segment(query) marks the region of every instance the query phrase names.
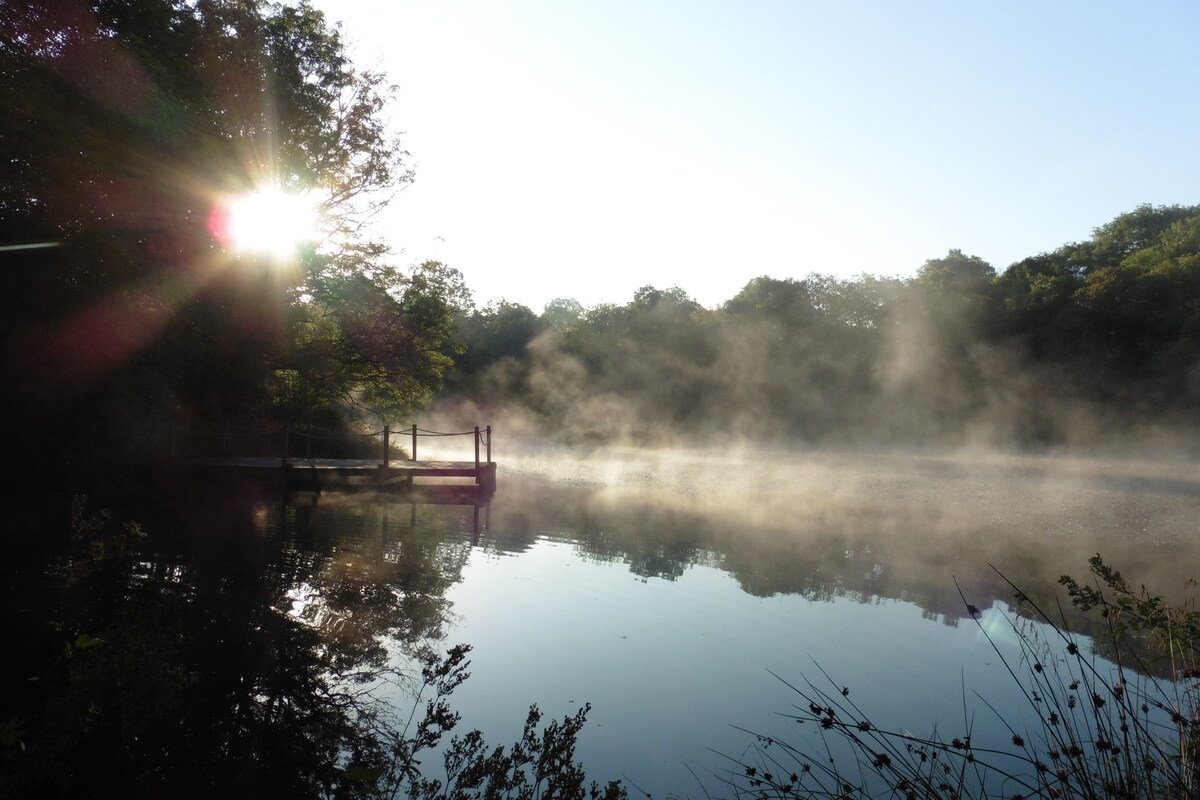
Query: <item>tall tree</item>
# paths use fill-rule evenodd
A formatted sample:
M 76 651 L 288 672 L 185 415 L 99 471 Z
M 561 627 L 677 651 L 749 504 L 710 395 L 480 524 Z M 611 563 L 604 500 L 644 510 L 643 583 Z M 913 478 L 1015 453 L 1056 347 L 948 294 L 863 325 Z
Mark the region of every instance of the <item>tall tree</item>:
M 431 279 L 434 270 L 393 270 L 385 246 L 366 237 L 364 223 L 412 173 L 382 113 L 390 89 L 381 74 L 356 69 L 347 58 L 339 32 L 308 1 L 289 6 L 252 0 L 54 0 L 44 3 L 0 2 L 0 214 L 0 259 L 13 277 L 3 301 L 0 352 L 9 398 L 26 413 L 141 408 L 141 416 L 262 414 L 272 400 L 280 413 L 346 399 L 395 413 L 422 401 L 440 384 L 453 287 Z M 322 211 L 317 241 L 290 258 L 233 253 L 218 235 L 223 197 L 266 185 L 315 196 Z

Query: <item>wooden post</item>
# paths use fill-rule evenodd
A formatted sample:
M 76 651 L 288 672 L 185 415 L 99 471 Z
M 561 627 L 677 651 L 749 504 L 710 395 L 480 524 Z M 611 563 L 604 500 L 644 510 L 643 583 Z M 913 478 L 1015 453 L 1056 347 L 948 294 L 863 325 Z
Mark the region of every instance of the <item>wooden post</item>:
M 311 460 L 312 458 L 312 427 L 311 424 L 307 426 L 306 449 L 306 459 Z
M 479 488 L 488 494 L 494 492 L 496 487 L 496 465 L 494 461 L 481 466 L 477 472 L 476 483 Z
M 390 429 L 388 425 L 385 425 L 383 432 L 383 456 L 382 463 L 384 468 L 389 467 Z
M 492 429 L 490 425 L 486 427 L 486 454 L 488 463 L 492 463 Z
M 412 437 L 411 460 L 416 462 L 417 458 L 417 428 L 416 424 L 412 424 Z
M 480 428 L 476 425 L 474 429 L 475 439 L 474 455 L 476 474 L 476 481 L 478 484 L 478 472 L 480 461 Z

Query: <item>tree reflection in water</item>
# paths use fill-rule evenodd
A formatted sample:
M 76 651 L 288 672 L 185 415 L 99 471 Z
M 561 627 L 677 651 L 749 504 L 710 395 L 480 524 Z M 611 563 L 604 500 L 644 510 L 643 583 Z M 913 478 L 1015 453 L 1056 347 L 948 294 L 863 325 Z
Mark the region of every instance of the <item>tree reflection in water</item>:
M 1096 551 L 1170 595 L 1183 589 L 1192 575 L 1190 520 L 1200 513 L 1200 475 L 1152 485 L 1145 480 L 1125 486 L 1102 477 L 1056 489 L 1052 475 L 1035 474 L 1027 480 L 1038 492 L 1063 495 L 1080 505 L 1069 518 L 1029 502 L 1029 484 L 1014 482 L 1009 471 L 980 469 L 983 475 L 920 481 L 920 487 L 888 485 L 884 495 L 858 491 L 829 501 L 827 491 L 712 491 L 684 495 L 633 488 L 558 486 L 549 489 L 544 481 L 506 478 L 504 499 L 491 531 L 490 547 L 523 552 L 540 536 L 570 543 L 585 560 L 601 563 L 624 563 L 638 578 L 674 581 L 693 565 L 715 568 L 731 574 L 744 592 L 754 596 L 797 595 L 818 602 L 844 597 L 864 603 L 898 600 L 917 604 L 925 617 L 955 627 L 968 616 L 954 583 L 955 579 L 969 596 L 1012 605 L 1013 591 L 989 565 L 1018 580 L 1031 598 L 1050 603 L 1060 574 L 1081 568 Z M 1104 631 L 1086 614 L 1070 617 L 1087 635 Z M 1122 517 L 1141 521 L 1136 529 L 1123 523 Z
M 59 595 L 36 612 L 44 622 L 29 652 L 58 652 L 39 667 L 34 659 L 20 663 L 31 691 L 6 703 L 0 789 L 6 797 L 39 795 L 161 797 L 378 797 L 410 792 L 434 798 L 453 788 L 417 769 L 422 759 L 434 764 L 442 736 L 459 722 L 444 697 L 467 673 L 464 646 L 439 659 L 432 645 L 443 638 L 448 606 L 444 591 L 458 579 L 471 549 L 471 514 L 424 507 L 419 524 L 415 505 L 399 533 L 387 502 L 357 502 L 338 510 L 336 525 L 322 518 L 337 499 L 281 504 L 276 498 L 245 496 L 193 497 L 175 513 L 161 513 L 141 526 L 124 526 L 79 502 L 73 519 L 70 554 L 51 559 Z M 521 785 L 512 777 L 543 771 L 566 796 L 584 796 L 584 774 L 573 761 L 574 739 L 583 720 L 550 722 L 543 733 L 532 715 L 529 730 L 538 747 L 493 752 L 478 736 L 446 745 L 459 760 L 458 781 L 502 788 L 497 796 L 510 796 Z M 381 698 L 415 696 L 432 682 L 435 699 L 415 718 Z

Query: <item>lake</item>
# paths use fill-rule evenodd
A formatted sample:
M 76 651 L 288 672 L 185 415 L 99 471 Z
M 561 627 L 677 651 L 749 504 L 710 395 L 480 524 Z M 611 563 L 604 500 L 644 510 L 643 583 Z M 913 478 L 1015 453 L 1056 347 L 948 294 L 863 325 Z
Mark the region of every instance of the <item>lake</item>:
M 509 744 L 519 736 L 530 703 L 558 720 L 591 703 L 576 755 L 594 780 L 622 779 L 633 797 L 729 796 L 724 780 L 739 761 L 754 761 L 755 733 L 823 753 L 817 730 L 794 721 L 807 682 L 856 704 L 876 728 L 1005 743 L 1012 734 L 999 719 L 1025 725 L 1030 709 L 1003 663 L 1021 660 L 1012 624 L 1051 634 L 1014 614 L 1014 584 L 1041 606 L 1053 609 L 1061 573 L 1087 578 L 1088 558 L 1097 552 L 1134 582 L 1177 600 L 1198 573 L 1195 520 L 1200 520 L 1200 466 L 1187 462 L 971 454 L 937 455 L 530 448 L 498 456 L 498 490 L 488 503 L 414 503 L 401 496 L 339 493 L 281 495 L 270 487 L 188 487 L 169 513 L 150 516 L 122 601 L 69 577 L 87 557 L 66 566 L 66 599 L 52 598 L 78 632 L 66 685 L 107 686 L 140 712 L 122 714 L 123 752 L 138 780 L 185 781 L 200 795 L 261 783 L 284 795 L 283 774 L 301 790 L 327 779 L 304 771 L 315 761 L 334 763 L 346 740 L 319 699 L 329 695 L 321 676 L 369 687 L 383 719 L 402 727 L 414 705 L 413 657 L 425 646 L 471 645 L 471 676 L 450 698 L 464 729 L 480 728 L 490 744 Z M 108 662 L 118 641 L 151 654 L 152 669 Z M 263 737 L 284 737 L 280 767 L 262 766 Z M 120 601 L 153 623 L 101 627 L 100 618 L 128 619 Z M 240 770 L 214 767 L 245 751 Z M 279 718 L 308 720 L 284 735 Z M 371 677 L 389 667 L 398 677 L 390 682 Z
M 472 676 L 453 696 L 466 726 L 481 728 L 495 744 L 515 740 L 530 702 L 554 718 L 593 704 L 577 753 L 593 778 L 617 778 L 657 798 L 720 792 L 722 775 L 755 741 L 747 731 L 798 741 L 801 733 L 786 715 L 801 700 L 783 682 L 844 686 L 877 725 L 916 733 L 1008 738 L 984 702 L 1020 715 L 1025 705 L 992 644 L 1010 659 L 1020 658 L 1011 629 L 1013 591 L 989 564 L 1037 600 L 1048 601 L 1062 572 L 1084 577 L 1094 553 L 1159 593 L 1180 595 L 1197 572 L 1195 520 L 1200 519 L 1200 473 L 1194 464 L 982 455 L 936 456 L 749 453 L 533 450 L 500 462 L 500 489 L 487 507 L 415 505 L 384 497 L 297 498 L 286 509 L 294 527 L 283 540 L 304 561 L 313 536 L 335 555 L 323 569 L 387 582 L 420 541 L 428 596 L 420 607 L 437 611 L 422 627 L 446 643 L 472 644 Z M 280 539 L 282 517 L 272 508 L 260 511 L 262 536 Z M 978 625 L 968 613 L 955 581 L 968 601 L 982 610 Z M 387 645 L 398 663 L 412 647 Z M 325 612 L 306 606 L 301 615 L 315 621 Z

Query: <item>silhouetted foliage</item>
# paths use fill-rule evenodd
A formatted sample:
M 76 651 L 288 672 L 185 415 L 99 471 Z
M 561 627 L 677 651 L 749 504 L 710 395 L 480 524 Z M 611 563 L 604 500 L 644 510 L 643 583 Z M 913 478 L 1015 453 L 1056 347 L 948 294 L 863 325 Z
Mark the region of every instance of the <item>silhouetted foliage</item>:
M 0 365 L 6 378 L 0 397 L 9 416 L 30 423 L 11 445 L 28 457 L 67 450 L 61 431 L 68 420 L 86 418 L 89 426 L 69 438 L 81 474 L 99 467 L 98 454 L 110 453 L 113 466 L 144 463 L 162 443 L 167 426 L 212 426 L 224 421 L 309 421 L 335 410 L 402 414 L 423 403 L 441 386 L 460 287 L 429 263 L 405 272 L 389 265 L 385 246 L 364 236 L 363 222 L 410 176 L 403 150 L 386 128 L 383 107 L 391 90 L 381 74 L 355 68 L 347 59 L 339 32 L 313 6 L 227 0 L 0 3 L 0 246 L 7 285 L 0 303 Z M 266 183 L 313 192 L 324 210 L 318 240 L 289 259 L 228 252 L 214 234 L 220 197 Z

